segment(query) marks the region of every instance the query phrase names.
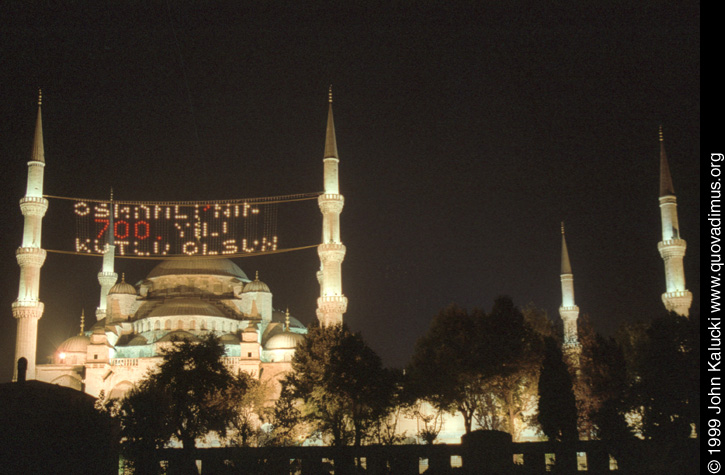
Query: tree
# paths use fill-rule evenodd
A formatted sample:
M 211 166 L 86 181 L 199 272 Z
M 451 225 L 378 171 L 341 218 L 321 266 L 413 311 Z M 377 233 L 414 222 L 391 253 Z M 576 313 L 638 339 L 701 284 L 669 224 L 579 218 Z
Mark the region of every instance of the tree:
M 538 420 L 545 435 L 551 440 L 570 442 L 578 440 L 576 403 L 572 386 L 572 382 L 568 367 L 564 361 L 562 352 L 554 338 L 548 337 L 544 340 L 545 349 L 538 386 L 539 399 L 538 404 Z
M 541 356 L 541 338 L 523 314 L 508 297 L 498 297 L 489 315 L 476 309 L 470 313 L 455 305 L 448 307 L 435 316 L 428 331 L 417 343 L 409 369 L 411 376 L 411 390 L 413 394 L 448 412 L 461 412 L 466 433 L 470 433 L 474 420 L 483 428 L 498 429 L 505 427 L 516 439 L 520 430 L 525 414 L 534 408 L 537 375 Z M 539 320 L 546 315 L 540 312 L 530 316 L 530 320 L 543 328 L 550 328 L 550 324 Z
M 458 305 L 451 305 L 438 313 L 434 318 L 426 334 L 421 337 L 416 344 L 413 356 L 408 368 L 410 376 L 408 389 L 414 397 L 428 401 L 437 409 L 449 412 L 460 412 L 463 418 L 466 433 L 470 433 L 475 412 L 479 406 L 485 374 L 479 364 L 480 359 L 476 353 L 480 326 L 484 314 L 476 309 L 472 315 Z
M 539 371 L 543 355 L 543 337 L 553 335 L 553 327 L 545 312 L 529 304 L 524 311 L 519 310 L 508 297 L 499 297 L 486 319 L 484 332 L 488 337 L 486 344 L 492 354 L 487 360 L 489 377 L 486 385 L 492 392 L 496 399 L 497 405 L 501 410 L 500 417 L 514 440 L 518 440 L 521 432 L 526 423 L 531 423 L 536 420 L 526 416 L 535 411 Z
M 309 432 L 305 426 L 299 406 L 298 400 L 295 396 L 295 390 L 289 378 L 282 381 L 282 387 L 280 396 L 275 403 L 271 416 L 272 430 L 268 444 L 278 446 L 291 446 L 298 445 L 301 441 Z
M 637 357 L 636 370 L 638 378 L 633 382 L 633 394 L 636 404 L 642 408 L 642 434 L 645 438 L 663 442 L 688 439 L 693 425 L 699 421 L 699 333 L 697 317 L 686 318 L 672 313 L 653 320 L 646 331 L 646 337 L 641 340 L 637 348 Z
M 132 388 L 121 401 L 113 400 L 106 403 L 106 409 L 121 422 L 121 453 L 126 461 L 133 469 L 135 474 L 142 475 L 154 475 L 159 473 L 160 468 L 156 454 L 157 450 L 163 448 L 172 436 L 173 431 L 168 422 L 166 409 L 169 403 L 165 392 L 153 390 L 149 385 L 147 380 Z
M 227 412 L 231 415 L 227 421 L 227 439 L 234 445 L 245 447 L 259 443 L 260 428 L 267 411 L 265 404 L 268 398 L 270 391 L 267 385 L 245 372 L 241 371 L 233 377 L 228 386 L 213 398 L 212 403 L 221 411 Z
M 289 385 L 292 395 L 302 401 L 300 409 L 303 419 L 313 424 L 324 436 L 329 437 L 333 445 L 345 445 L 351 441 L 356 445 L 360 445 L 376 421 L 386 412 L 393 389 L 393 381 L 388 371 L 383 368 L 381 360 L 365 343 L 359 334 L 350 332 L 345 325 L 332 325 L 327 327 L 313 326 L 309 331 L 307 337 L 297 348 L 292 361 L 292 372 L 286 378 L 284 384 Z
M 148 451 L 164 446 L 173 437 L 182 443 L 183 457 L 183 473 L 197 473 L 192 454 L 197 439 L 212 431 L 225 435 L 228 422 L 234 415 L 232 406 L 214 403 L 234 380 L 222 361 L 224 350 L 217 337 L 210 335 L 198 343 L 184 340 L 175 342 L 163 352 L 163 360 L 155 372 L 150 373 L 121 403 L 118 415 L 121 424 L 126 453 L 133 455 L 136 449 L 140 449 L 140 457 L 146 457 Z

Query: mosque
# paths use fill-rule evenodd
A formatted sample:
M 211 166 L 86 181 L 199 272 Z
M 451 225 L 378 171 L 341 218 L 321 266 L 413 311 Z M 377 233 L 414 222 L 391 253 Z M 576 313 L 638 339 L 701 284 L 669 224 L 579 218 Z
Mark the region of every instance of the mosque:
M 47 253 L 41 246 L 41 225 L 49 203 L 43 195 L 43 179 L 45 164 L 40 100 L 39 102 L 33 149 L 28 166 L 27 192 L 19 204 L 25 221 L 22 244 L 16 253 L 20 271 L 19 294 L 11 309 L 17 321 L 14 380 L 18 379 L 17 363 L 22 360 L 26 363 L 25 377 L 73 388 L 95 397 L 121 397 L 162 360 L 163 350 L 178 339 L 196 341 L 210 333 L 219 337 L 226 351 L 225 363 L 232 372 L 244 371 L 272 385 L 278 393 L 280 379 L 290 368 L 295 348 L 307 332 L 305 326 L 287 312 L 275 309 L 271 289 L 255 275 L 254 281 L 230 259 L 214 257 L 168 259 L 155 266 L 144 279 L 133 285 L 113 271 L 116 248 L 113 232 L 107 233 L 102 268 L 98 275 L 100 295 L 95 322 L 85 330 L 85 314 L 81 319 L 81 331 L 58 346 L 49 364 L 36 364 L 37 328 L 45 306 L 38 298 L 40 274 Z M 317 316 L 322 325 L 340 324 L 348 302 L 342 292 L 341 266 L 346 250 L 340 239 L 339 219 L 344 203 L 338 184 L 338 156 L 330 94 L 324 158 L 324 191 L 317 199 L 322 214 L 323 242 L 317 247 L 321 265 L 316 277 L 320 285 Z
M 162 261 L 134 286 L 114 272 L 114 233 L 109 234 L 98 279 L 101 288 L 95 323 L 86 330 L 82 321 L 79 334 L 63 342 L 54 353 L 52 364 L 36 364 L 37 327 L 44 308 L 38 297 L 40 273 L 47 252 L 41 247 L 41 225 L 49 203 L 43 195 L 44 154 L 40 100 L 33 149 L 29 163 L 26 195 L 19 201 L 24 220 L 23 242 L 16 252 L 20 273 L 18 298 L 11 307 L 17 323 L 14 381 L 18 379 L 18 361 L 26 364 L 26 377 L 73 388 L 93 396 L 120 397 L 161 361 L 162 350 L 178 338 L 194 341 L 210 333 L 219 336 L 226 350 L 225 362 L 233 372 L 243 370 L 262 380 L 277 384 L 282 375 L 291 369 L 291 360 L 296 347 L 308 331 L 290 313 L 274 309 L 272 291 L 256 275 L 253 281 L 232 260 L 220 258 L 187 258 Z M 322 219 L 322 242 L 318 247 L 320 269 L 316 276 L 320 285 L 320 295 L 317 301 L 317 316 L 322 326 L 341 323 L 347 307 L 347 300 L 342 291 L 341 265 L 347 250 L 340 240 L 340 215 L 344 205 L 338 182 L 338 155 L 330 94 L 324 155 L 324 192 L 317 197 Z M 665 265 L 666 287 L 662 300 L 667 310 L 688 317 L 693 295 L 686 289 L 683 265 L 686 243 L 680 236 L 675 195 L 660 128 L 660 201 L 662 236 L 658 248 Z M 562 223 L 561 272 L 562 303 L 559 311 L 564 324 L 564 348 L 576 365 L 581 348 L 577 336 L 578 307 L 574 297 L 574 278 Z M 449 417 L 438 440 L 455 443 L 463 431 L 460 418 Z

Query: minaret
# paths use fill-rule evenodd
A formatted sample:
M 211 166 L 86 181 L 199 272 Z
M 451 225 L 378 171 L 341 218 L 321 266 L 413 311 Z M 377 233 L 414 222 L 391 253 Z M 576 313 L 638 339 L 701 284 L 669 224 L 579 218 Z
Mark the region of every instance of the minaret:
M 322 228 L 322 242 L 318 248 L 321 266 L 318 278 L 321 289 L 321 293 L 318 299 L 317 318 L 322 326 L 341 324 L 343 315 L 347 307 L 347 300 L 342 291 L 341 265 L 347 250 L 340 240 L 340 214 L 344 205 L 344 197 L 339 193 L 338 170 L 339 159 L 337 149 L 332 107 L 332 92 L 330 86 L 328 113 L 325 148 L 323 160 L 324 166 L 324 193 L 318 197 L 318 203 L 323 217 Z
M 574 290 L 574 280 L 569 257 L 565 235 L 564 224 L 562 221 L 561 228 L 562 239 L 561 262 L 561 273 L 562 303 L 559 309 L 559 312 L 564 324 L 564 350 L 578 355 L 581 350 L 580 344 L 578 340 L 578 334 L 577 323 L 579 312 L 579 308 L 575 305 Z
M 662 299 L 666 309 L 682 316 L 689 316 L 689 310 L 692 300 L 692 294 L 686 289 L 683 262 L 686 249 L 686 241 L 680 238 L 676 198 L 673 187 L 666 155 L 661 126 L 659 130 L 660 152 L 660 191 L 659 198 L 662 227 L 662 241 L 658 243 L 658 250 L 665 264 L 666 292 L 662 294 Z
M 98 275 L 98 281 L 101 287 L 99 307 L 96 310 L 96 319 L 100 320 L 106 317 L 107 311 L 107 299 L 108 293 L 111 288 L 117 282 L 118 274 L 114 272 L 115 243 L 114 238 L 114 213 L 113 190 L 111 190 L 109 205 L 109 225 L 107 233 L 106 244 L 104 251 L 102 268 Z
M 17 300 L 12 304 L 12 312 L 17 321 L 17 329 L 13 380 L 17 379 L 17 363 L 23 357 L 27 363 L 26 380 L 35 379 L 36 363 L 37 331 L 38 321 L 42 316 L 44 308 L 43 303 L 39 301 L 39 292 L 40 270 L 46 258 L 46 251 L 41 248 L 41 239 L 42 219 L 48 209 L 48 202 L 43 196 L 44 169 L 45 165 L 41 110 L 42 96 L 39 92 L 37 120 L 31 159 L 28 163 L 28 176 L 25 196 L 20 201 L 20 208 L 24 218 L 24 226 L 22 244 L 16 251 L 17 262 L 20 268 L 19 289 Z

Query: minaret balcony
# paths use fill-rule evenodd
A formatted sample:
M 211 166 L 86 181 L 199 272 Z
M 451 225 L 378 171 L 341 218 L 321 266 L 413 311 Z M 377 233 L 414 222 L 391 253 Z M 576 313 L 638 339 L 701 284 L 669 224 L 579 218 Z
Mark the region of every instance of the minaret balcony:
M 48 208 L 48 200 L 42 197 L 27 196 L 20 199 L 20 208 L 23 216 L 44 216 Z
M 43 264 L 46 258 L 47 253 L 44 249 L 37 247 L 21 247 L 16 250 L 16 259 L 20 267 L 36 267 L 40 268 Z
M 688 316 L 693 296 L 691 292 L 686 290 L 681 291 L 675 291 L 662 294 L 662 300 L 665 306 L 668 311 L 673 311 L 679 315 L 684 316 Z
M 662 241 L 658 243 L 658 249 L 661 256 L 664 259 L 675 257 L 679 258 L 684 257 L 686 250 L 686 241 L 682 239 L 675 239 L 671 240 Z
M 348 299 L 343 295 L 336 296 L 322 296 L 317 299 L 318 307 L 322 312 L 326 314 L 345 313 L 347 308 Z
M 12 311 L 14 318 L 18 319 L 29 318 L 33 318 L 37 319 L 41 318 L 44 310 L 44 304 L 36 300 L 17 300 L 12 303 Z
M 111 287 L 116 283 L 118 278 L 118 274 L 114 272 L 98 272 L 98 280 L 101 286 L 106 286 Z
M 327 214 L 331 213 L 340 214 L 344 206 L 344 197 L 340 194 L 335 194 L 330 193 L 326 194 L 323 194 L 318 197 L 318 204 L 322 213 Z
M 329 242 L 331 243 L 323 243 L 318 246 L 318 254 L 324 266 L 325 263 L 330 262 L 343 262 L 346 252 L 346 248 L 343 244 L 339 243 Z

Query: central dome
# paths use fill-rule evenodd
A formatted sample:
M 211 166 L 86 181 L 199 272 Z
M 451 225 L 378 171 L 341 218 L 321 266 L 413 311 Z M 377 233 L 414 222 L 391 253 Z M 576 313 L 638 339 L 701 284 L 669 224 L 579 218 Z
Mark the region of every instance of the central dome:
M 211 275 L 235 277 L 244 282 L 250 282 L 250 280 L 241 268 L 230 260 L 221 258 L 217 259 L 209 258 L 184 258 L 164 261 L 158 265 L 149 273 L 147 278 L 152 278 L 173 275 Z

